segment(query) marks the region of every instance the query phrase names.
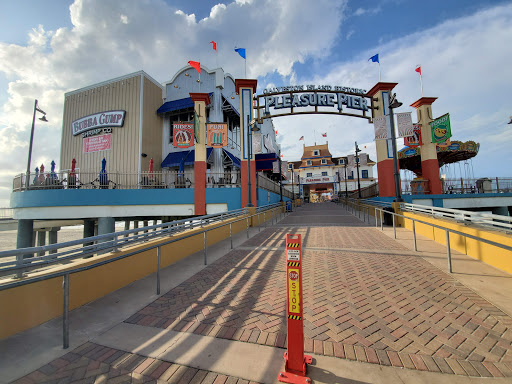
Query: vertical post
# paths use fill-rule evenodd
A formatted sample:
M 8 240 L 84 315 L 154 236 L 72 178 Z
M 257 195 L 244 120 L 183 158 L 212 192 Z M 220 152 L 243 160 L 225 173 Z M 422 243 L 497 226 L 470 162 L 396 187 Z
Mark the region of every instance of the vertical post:
M 247 217 L 246 219 L 246 229 L 247 239 L 249 239 L 249 221 Z
M 63 278 L 63 349 L 69 348 L 69 274 L 65 274 Z
M 413 232 L 414 246 L 414 250 L 417 251 L 417 243 L 415 227 L 415 221 L 416 220 L 412 219 Z
M 260 214 L 259 212 L 257 216 L 258 218 L 258 232 L 262 231 L 261 230 L 260 223 Z
M 396 235 L 395 217 L 394 213 L 391 213 L 392 217 L 393 225 L 394 236 L 395 240 L 397 238 Z
M 231 249 L 233 249 L 233 244 L 232 229 L 232 223 L 230 223 L 230 239 Z
M 265 228 L 267 226 L 266 223 L 266 212 L 264 212 L 264 222 Z
M 161 246 L 157 247 L 157 295 L 160 295 L 160 274 L 161 256 Z
M 284 355 L 285 363 L 285 371 L 279 373 L 278 379 L 280 382 L 293 383 L 311 383 L 311 380 L 305 376 L 306 372 L 306 364 L 311 364 L 312 357 L 304 354 L 303 308 L 302 279 L 302 243 L 300 234 L 286 234 L 287 296 L 286 306 L 287 322 L 287 350 Z M 298 376 L 302 380 L 296 380 Z
M 447 247 L 448 265 L 449 273 L 452 273 L 452 265 L 451 254 L 450 241 L 449 234 L 449 230 L 446 230 L 446 239 Z
M 497 192 L 498 194 L 500 191 L 499 184 L 499 180 L 497 176 L 496 178 Z
M 204 233 L 204 265 L 207 265 L 207 233 L 206 231 L 202 232 Z
M 461 184 L 461 193 L 464 194 L 464 188 L 463 179 L 462 177 L 460 178 Z
M 377 208 L 374 209 L 375 222 L 375 226 L 377 229 L 378 225 L 378 221 L 377 212 Z

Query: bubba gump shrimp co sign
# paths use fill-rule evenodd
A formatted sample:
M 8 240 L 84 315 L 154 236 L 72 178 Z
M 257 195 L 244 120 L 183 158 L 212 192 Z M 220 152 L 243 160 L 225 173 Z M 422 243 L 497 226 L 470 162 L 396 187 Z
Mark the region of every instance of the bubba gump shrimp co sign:
M 125 118 L 126 112 L 127 111 L 121 110 L 102 112 L 86 116 L 73 121 L 71 125 L 73 137 L 74 136 L 81 134 L 84 136 L 86 132 L 94 130 L 100 133 L 100 128 L 110 127 L 123 127 Z

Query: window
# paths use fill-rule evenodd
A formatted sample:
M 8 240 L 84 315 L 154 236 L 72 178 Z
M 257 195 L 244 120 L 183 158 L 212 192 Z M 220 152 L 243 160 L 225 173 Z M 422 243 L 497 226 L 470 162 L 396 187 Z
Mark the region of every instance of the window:
M 328 176 L 328 173 L 326 172 L 322 172 L 322 176 Z
M 321 162 L 321 164 L 327 164 L 327 159 L 322 159 Z
M 312 177 L 312 173 L 307 173 L 306 177 Z
M 307 164 L 308 166 L 312 165 L 312 161 L 311 160 L 307 160 Z
M 293 164 L 291 163 L 289 163 L 288 166 L 289 169 L 293 169 Z
M 319 156 L 320 155 L 320 151 L 318 150 L 314 150 L 313 152 L 313 156 Z
M 354 171 L 351 171 L 349 175 L 348 174 L 348 179 L 354 179 Z
M 343 159 L 339 159 L 339 163 L 337 164 L 342 165 L 346 164 L 345 163 L 345 160 Z
M 362 170 L 362 178 L 368 178 L 368 170 Z

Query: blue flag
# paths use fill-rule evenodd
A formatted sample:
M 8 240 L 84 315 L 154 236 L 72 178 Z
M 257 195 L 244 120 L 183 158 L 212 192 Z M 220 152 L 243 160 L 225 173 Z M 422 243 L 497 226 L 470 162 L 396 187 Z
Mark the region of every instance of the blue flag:
M 246 59 L 246 53 L 245 48 L 236 48 L 234 49 L 242 58 Z
M 369 59 L 367 60 L 372 60 L 372 62 L 378 62 L 380 65 L 379 59 L 379 55 L 377 54 L 373 56 Z

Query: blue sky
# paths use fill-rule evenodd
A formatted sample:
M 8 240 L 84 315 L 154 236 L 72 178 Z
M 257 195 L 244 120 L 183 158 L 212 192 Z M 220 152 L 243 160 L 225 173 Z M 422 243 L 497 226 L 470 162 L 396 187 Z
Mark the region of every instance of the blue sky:
M 32 164 L 48 163 L 53 159 L 59 164 L 62 106 L 65 92 L 143 69 L 160 82 L 168 80 L 189 60 L 196 60 L 210 68 L 215 67 L 215 58 L 208 42 L 216 40 L 219 48 L 219 64 L 236 77 L 243 77 L 243 62 L 233 51 L 234 45 L 246 48 L 248 76 L 258 79 L 258 88 L 295 84 L 343 85 L 369 89 L 378 81 L 378 66 L 367 59 L 375 53 L 380 54 L 383 81 L 399 82 L 396 91 L 404 105 L 398 112 L 414 111 L 408 106 L 420 97 L 419 79 L 414 70 L 416 64 L 422 64 L 425 96 L 439 97 L 432 107 L 435 117 L 450 112 L 454 138 L 465 141 L 471 139 L 481 143 L 481 152 L 470 164 L 474 176 L 511 176 L 507 164 L 512 161 L 512 135 L 507 124 L 512 108 L 508 99 L 512 83 L 512 52 L 507 45 L 512 39 L 512 1 L 451 0 L 422 2 L 403 0 L 238 0 L 234 1 L 148 0 L 54 0 L 50 1 L 20 0 L 0 2 L 0 142 L 4 155 L 0 160 L 0 206 L 7 206 L 13 175 L 24 172 L 28 147 L 33 101 L 36 97 L 48 115 L 49 124 L 37 126 Z M 315 139 L 313 131 L 327 132 L 331 152 L 338 156 L 351 153 L 355 139 L 375 158 L 372 126 L 358 119 L 324 116 L 306 116 L 274 119 L 286 160 L 295 160 L 301 156 L 303 142 L 297 139 L 304 134 L 306 145 L 312 145 Z

